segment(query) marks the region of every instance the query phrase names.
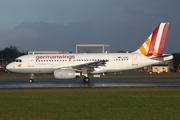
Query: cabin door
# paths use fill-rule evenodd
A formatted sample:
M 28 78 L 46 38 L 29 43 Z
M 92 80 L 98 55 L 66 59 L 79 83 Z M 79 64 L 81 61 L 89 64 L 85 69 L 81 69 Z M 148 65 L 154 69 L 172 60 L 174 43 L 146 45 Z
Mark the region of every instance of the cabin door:
M 138 59 L 137 55 L 132 55 L 132 65 L 138 65 Z
M 34 67 L 34 55 L 29 55 L 28 60 L 28 67 Z

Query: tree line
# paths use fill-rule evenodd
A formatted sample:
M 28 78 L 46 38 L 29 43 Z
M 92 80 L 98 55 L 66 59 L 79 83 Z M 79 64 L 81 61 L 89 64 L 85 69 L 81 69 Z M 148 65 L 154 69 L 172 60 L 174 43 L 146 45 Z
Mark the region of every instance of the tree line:
M 173 66 L 176 70 L 177 69 L 180 67 L 180 53 L 172 53 L 173 57 L 172 63 L 173 61 Z
M 19 56 L 26 54 L 28 53 L 26 52 L 21 52 L 14 46 L 9 46 L 11 47 L 7 47 L 1 50 L 0 51 L 0 56 L 1 64 L 0 62 L 1 65 L 5 65 L 10 62 L 12 61 Z
M 16 46 L 9 46 L 11 47 L 7 47 L 1 50 L 0 51 L 1 59 L 0 57 L 1 62 L 0 64 L 5 64 L 5 65 L 10 62 L 12 61 L 19 56 L 21 56 L 27 54 L 27 52 L 20 52 L 17 48 Z M 180 53 L 172 53 L 173 57 L 174 57 L 172 61 L 173 65 L 173 66 L 176 70 L 180 65 Z

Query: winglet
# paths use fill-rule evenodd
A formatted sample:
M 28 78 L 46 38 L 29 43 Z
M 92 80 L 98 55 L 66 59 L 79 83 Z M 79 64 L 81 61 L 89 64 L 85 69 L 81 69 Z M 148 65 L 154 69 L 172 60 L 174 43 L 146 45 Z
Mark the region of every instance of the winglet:
M 141 53 L 146 56 L 148 57 L 153 55 L 154 56 L 162 56 L 163 54 L 165 44 L 168 31 L 169 27 L 170 22 L 169 24 L 169 22 L 165 23 L 160 23 L 157 27 L 146 40 L 139 48 L 139 49 L 134 52 L 137 53 Z

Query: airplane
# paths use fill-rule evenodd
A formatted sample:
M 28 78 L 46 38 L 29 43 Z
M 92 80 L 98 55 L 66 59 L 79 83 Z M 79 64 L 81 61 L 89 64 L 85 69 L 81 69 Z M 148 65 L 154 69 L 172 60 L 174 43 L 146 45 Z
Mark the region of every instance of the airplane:
M 6 68 L 9 71 L 19 73 L 26 73 L 30 74 L 30 77 L 29 82 L 32 83 L 34 82 L 34 74 L 38 74 L 42 73 L 43 74 L 50 73 L 54 74 L 54 78 L 57 79 L 72 79 L 77 78 L 81 76 L 84 76 L 83 80 L 85 84 L 90 82 L 90 78 L 87 76 L 90 74 L 103 74 L 109 72 L 114 72 L 125 71 L 140 68 L 151 65 L 156 64 L 162 63 L 162 62 L 171 60 L 174 57 L 170 54 L 163 54 L 164 48 L 169 27 L 170 23 L 168 22 L 164 22 L 166 23 L 160 23 L 157 27 L 150 35 L 145 41 L 136 51 L 129 53 L 86 53 L 72 54 L 74 53 L 68 54 L 34 54 L 34 53 L 18 57 L 12 62 L 7 65 Z

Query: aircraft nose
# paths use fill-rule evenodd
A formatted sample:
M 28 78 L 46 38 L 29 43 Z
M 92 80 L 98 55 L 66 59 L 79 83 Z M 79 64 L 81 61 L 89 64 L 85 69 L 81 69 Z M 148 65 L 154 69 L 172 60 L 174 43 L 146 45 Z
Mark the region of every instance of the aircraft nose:
M 9 72 L 10 71 L 14 68 L 13 67 L 11 63 L 7 65 L 6 68 Z
M 9 70 L 10 66 L 8 65 L 10 64 L 6 65 L 6 69 Z

